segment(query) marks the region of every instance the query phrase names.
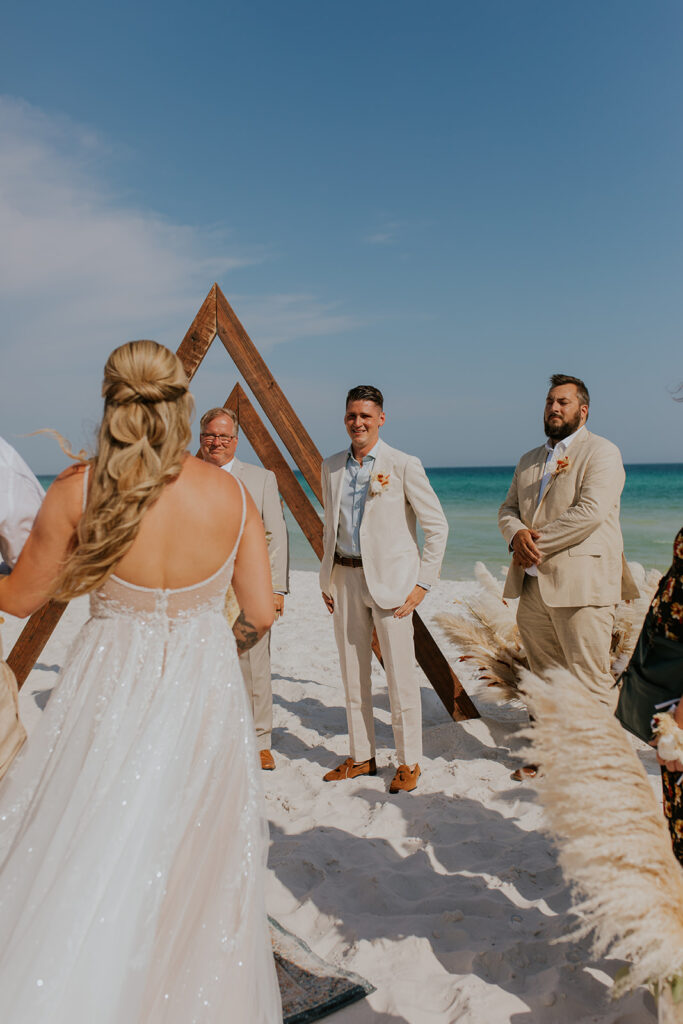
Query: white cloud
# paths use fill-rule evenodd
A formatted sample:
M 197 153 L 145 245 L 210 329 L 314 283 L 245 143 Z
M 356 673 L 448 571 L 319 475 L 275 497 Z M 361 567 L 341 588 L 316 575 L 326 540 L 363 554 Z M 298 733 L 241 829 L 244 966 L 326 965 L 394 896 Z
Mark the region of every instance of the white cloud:
M 137 208 L 113 190 L 107 170 L 113 155 L 110 146 L 94 132 L 63 117 L 50 116 L 20 100 L 0 94 L 0 299 L 4 310 L 0 330 L 0 377 L 4 386 L 0 412 L 0 432 L 14 440 L 17 434 L 48 424 L 61 427 L 75 443 L 82 434 L 82 416 L 91 421 L 98 419 L 100 372 L 110 348 L 131 337 L 150 336 L 178 344 L 214 279 L 222 283 L 235 268 L 257 267 L 271 256 L 267 245 L 238 247 L 223 228 L 180 225 L 152 210 Z M 259 345 L 264 347 L 298 338 L 328 335 L 353 327 L 356 322 L 333 306 L 305 294 L 249 295 L 234 306 Z M 16 444 L 25 453 L 25 442 Z

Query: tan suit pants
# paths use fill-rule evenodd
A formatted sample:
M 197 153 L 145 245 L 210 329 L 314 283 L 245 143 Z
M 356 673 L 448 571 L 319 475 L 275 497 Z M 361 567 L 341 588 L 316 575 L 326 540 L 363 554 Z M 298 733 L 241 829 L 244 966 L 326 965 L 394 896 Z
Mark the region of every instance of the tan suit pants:
M 616 704 L 617 694 L 610 668 L 610 648 L 616 606 L 547 607 L 542 599 L 537 578 L 526 574 L 517 614 L 517 622 L 531 670 L 537 675 L 543 676 L 550 670 L 557 668 L 568 669 L 604 704 L 612 710 Z
M 422 724 L 420 690 L 416 675 L 412 615 L 399 619 L 393 617 L 393 609 L 380 609 L 372 599 L 368 590 L 363 569 L 335 565 L 332 578 L 334 602 L 334 624 L 345 694 L 351 757 L 356 761 L 364 761 L 375 755 L 375 736 L 371 687 L 372 631 L 376 628 L 387 677 L 394 737 L 399 763 L 412 765 L 420 760 L 422 755 Z
M 245 685 L 250 699 L 259 750 L 271 749 L 272 719 L 272 691 L 270 649 L 270 631 L 268 631 L 252 648 L 239 656 L 239 661 Z

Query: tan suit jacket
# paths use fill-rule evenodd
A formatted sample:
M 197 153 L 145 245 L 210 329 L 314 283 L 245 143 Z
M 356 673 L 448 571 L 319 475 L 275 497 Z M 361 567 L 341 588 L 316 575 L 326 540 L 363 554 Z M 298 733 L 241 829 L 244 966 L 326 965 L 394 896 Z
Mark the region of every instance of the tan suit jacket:
M 584 427 L 567 449 L 568 467 L 550 479 L 539 505 L 538 499 L 547 453 L 544 445 L 529 451 L 518 462 L 510 489 L 498 513 L 499 527 L 508 545 L 519 530 L 533 528 L 542 534 L 537 542 L 543 557 L 538 567 L 538 583 L 541 596 L 547 607 L 606 606 L 639 594 L 623 556 L 623 543 L 619 521 L 620 501 L 625 475 L 619 449 L 611 442 L 590 432 Z M 525 569 L 511 564 L 504 590 L 504 597 L 514 598 L 521 595 Z
M 430 586 L 437 581 L 446 547 L 448 525 L 439 501 L 418 458 L 392 448 L 380 440 L 373 469 L 373 478 L 382 473 L 389 477 L 388 487 L 378 494 L 368 491 L 360 529 L 361 554 L 367 587 L 373 600 L 381 609 L 399 608 L 417 582 Z M 320 573 L 321 591 L 331 596 L 332 579 L 343 482 L 348 452 L 347 448 L 325 460 L 322 469 L 322 488 L 325 517 L 324 530 L 324 551 Z M 424 533 L 424 546 L 421 557 L 417 539 L 416 525 L 418 520 Z
M 273 587 L 274 592 L 285 593 L 289 592 L 289 555 L 288 534 L 278 490 L 275 474 L 271 471 L 258 466 L 242 462 L 235 457 L 231 469 L 232 474 L 242 482 L 253 499 L 262 518 L 266 532 Z

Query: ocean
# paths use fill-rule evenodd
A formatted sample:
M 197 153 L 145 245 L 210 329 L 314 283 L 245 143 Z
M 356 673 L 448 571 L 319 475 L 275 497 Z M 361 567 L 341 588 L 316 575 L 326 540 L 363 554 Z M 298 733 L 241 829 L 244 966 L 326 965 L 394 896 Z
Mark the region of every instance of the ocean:
M 442 578 L 454 580 L 473 580 L 475 562 L 482 561 L 495 575 L 508 561 L 507 549 L 497 528 L 497 509 L 504 499 L 515 467 L 427 468 L 428 476 L 443 506 L 450 528 L 448 544 L 442 571 Z M 639 464 L 626 466 L 626 481 L 621 504 L 621 518 L 626 558 L 640 563 L 646 568 L 667 569 L 671 562 L 673 539 L 683 525 L 683 463 L 677 464 Z M 287 508 L 285 513 L 290 534 L 291 568 L 316 571 L 320 564 Z M 41 482 L 46 488 L 54 477 L 40 477 Z M 310 488 L 297 475 L 310 496 Z

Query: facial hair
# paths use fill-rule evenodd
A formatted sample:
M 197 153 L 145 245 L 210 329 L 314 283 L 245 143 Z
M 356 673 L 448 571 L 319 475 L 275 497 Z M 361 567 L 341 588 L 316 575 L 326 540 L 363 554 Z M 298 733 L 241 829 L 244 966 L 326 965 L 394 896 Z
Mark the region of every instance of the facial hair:
M 551 424 L 548 419 L 544 418 L 544 428 L 547 438 L 555 442 L 561 441 L 575 432 L 579 429 L 581 418 L 580 408 L 572 419 L 560 422 L 554 421 Z

